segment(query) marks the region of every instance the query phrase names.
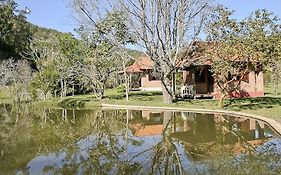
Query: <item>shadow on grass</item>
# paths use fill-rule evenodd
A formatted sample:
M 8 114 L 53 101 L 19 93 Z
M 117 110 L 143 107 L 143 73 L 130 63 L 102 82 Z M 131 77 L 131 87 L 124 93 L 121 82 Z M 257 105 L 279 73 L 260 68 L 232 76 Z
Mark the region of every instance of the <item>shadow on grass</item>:
M 230 99 L 226 100 L 226 104 L 225 107 L 232 109 L 239 110 L 243 110 L 248 109 L 253 110 L 261 108 L 272 108 L 277 105 L 281 106 L 281 98 L 279 97 L 260 97 L 256 98 L 250 98 L 234 99 Z
M 129 94 L 129 98 L 132 100 L 149 101 L 157 99 L 160 96 L 162 96 L 162 92 L 143 92 L 139 91 L 141 92 L 130 92 Z M 120 94 L 115 94 L 107 95 L 106 94 L 105 99 L 116 100 L 120 100 L 124 99 L 126 95 L 124 94 L 126 93 L 118 93 Z
M 63 108 L 72 108 L 70 109 L 79 108 L 83 108 L 85 105 L 85 103 L 90 101 L 90 98 L 75 98 L 71 97 L 66 99 L 65 99 L 61 101 L 58 105 L 59 106 Z

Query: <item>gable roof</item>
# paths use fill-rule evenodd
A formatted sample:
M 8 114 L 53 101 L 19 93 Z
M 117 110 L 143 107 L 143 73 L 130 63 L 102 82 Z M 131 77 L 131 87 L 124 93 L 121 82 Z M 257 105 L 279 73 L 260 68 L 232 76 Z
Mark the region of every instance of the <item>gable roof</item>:
M 185 68 L 195 66 L 211 66 L 213 62 L 213 60 L 210 55 L 211 54 L 216 54 L 219 56 L 217 52 L 217 50 L 228 45 L 224 43 L 213 42 L 209 42 L 197 41 L 192 43 L 191 48 L 187 49 L 186 47 L 186 51 L 182 53 L 181 58 L 179 61 L 176 66 L 179 68 Z M 150 70 L 153 69 L 154 63 L 148 56 L 143 56 L 138 59 L 130 66 L 126 68 L 127 72 L 132 73 L 140 73 L 146 70 Z M 237 52 L 231 52 L 230 50 L 229 56 L 226 60 L 239 63 L 240 62 L 257 62 L 257 60 L 248 56 L 244 56 L 238 55 L 237 51 L 242 50 L 244 48 L 240 45 L 236 45 L 232 46 L 229 45 L 227 46 L 234 50 Z
M 134 64 L 133 64 L 130 66 L 126 68 L 126 72 L 133 73 L 133 72 L 136 73 L 140 73 L 146 70 L 151 70 L 153 68 L 154 64 L 154 62 L 147 56 L 143 56 L 141 57 L 136 60 L 135 60 Z

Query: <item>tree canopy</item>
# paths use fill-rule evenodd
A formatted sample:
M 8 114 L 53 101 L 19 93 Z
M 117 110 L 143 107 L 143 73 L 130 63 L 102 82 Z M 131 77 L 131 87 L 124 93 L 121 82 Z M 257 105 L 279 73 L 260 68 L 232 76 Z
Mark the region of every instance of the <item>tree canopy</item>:
M 20 57 L 20 53 L 25 50 L 28 46 L 31 36 L 30 25 L 26 20 L 26 13 L 24 10 L 20 10 L 17 8 L 17 4 L 12 0 L 3 0 L 1 1 L 0 2 L 0 59 L 6 59 L 11 57 L 18 58 Z
M 281 54 L 280 45 L 280 20 L 273 14 L 265 10 L 258 10 L 254 12 L 248 17 L 241 21 L 238 21 L 232 17 L 233 11 L 230 10 L 219 5 L 214 11 L 214 12 L 207 28 L 208 34 L 208 39 L 212 46 L 212 48 L 207 51 L 208 56 L 212 59 L 212 69 L 216 80 L 216 84 L 222 93 L 222 99 L 228 95 L 236 91 L 239 91 L 240 82 L 247 73 L 251 71 L 257 73 L 267 67 L 272 65 L 276 60 L 280 60 L 280 52 Z

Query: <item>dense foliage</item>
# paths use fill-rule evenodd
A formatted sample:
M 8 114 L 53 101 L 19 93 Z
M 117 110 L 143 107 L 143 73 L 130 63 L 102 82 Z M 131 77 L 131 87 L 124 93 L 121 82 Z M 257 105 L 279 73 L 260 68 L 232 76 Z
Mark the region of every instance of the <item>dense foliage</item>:
M 1 0 L 0 3 L 0 59 L 6 59 L 11 57 L 18 58 L 19 58 L 21 52 L 26 50 L 29 44 L 31 36 L 30 24 L 26 21 L 26 16 L 25 18 L 26 12 L 23 10 L 18 10 L 17 8 L 17 4 L 12 0 Z
M 275 65 L 276 62 L 280 61 L 280 52 L 281 54 L 280 45 L 280 35 L 281 29 L 280 20 L 273 14 L 265 10 L 257 10 L 248 17 L 241 21 L 232 18 L 233 11 L 220 6 L 216 8 L 207 28 L 208 34 L 208 38 L 210 47 L 207 51 L 208 57 L 210 57 L 212 61 L 212 69 L 218 87 L 221 92 L 221 101 L 220 105 L 222 106 L 223 99 L 227 96 L 240 90 L 240 84 L 246 74 L 253 70 L 257 74 L 266 68 Z
M 187 54 L 194 51 L 193 44 L 203 27 L 206 27 L 207 35 L 208 46 L 207 53 L 212 62 L 212 68 L 216 83 L 222 94 L 221 102 L 229 94 L 238 90 L 240 81 L 250 71 L 258 72 L 266 68 L 273 73 L 273 77 L 277 85 L 279 81 L 281 59 L 280 22 L 278 18 L 266 10 L 258 10 L 242 21 L 231 18 L 234 12 L 221 6 L 212 9 L 204 3 L 197 4 L 199 12 L 207 7 L 206 12 L 199 16 L 201 23 L 191 43 L 180 40 L 178 44 L 172 43 L 168 46 L 164 45 L 179 37 L 166 38 L 165 31 L 158 31 L 160 27 L 152 26 L 144 21 L 140 21 L 129 15 L 125 4 L 121 4 L 122 8 L 113 8 L 99 14 L 101 9 L 89 9 L 80 3 L 89 2 L 77 0 L 74 8 L 78 13 L 77 18 L 81 19 L 80 26 L 76 31 L 79 36 L 79 40 L 69 33 L 62 33 L 55 30 L 42 28 L 26 22 L 26 11 L 18 9 L 14 0 L 0 0 L 0 59 L 6 60 L 0 63 L 0 82 L 2 86 L 18 88 L 23 80 L 15 81 L 7 81 L 10 75 L 16 75 L 21 64 L 26 67 L 28 78 L 24 86 L 25 91 L 15 90 L 16 94 L 29 94 L 28 100 L 32 99 L 45 99 L 51 96 L 64 96 L 85 93 L 94 93 L 97 98 L 103 98 L 105 89 L 109 87 L 116 87 L 124 82 L 128 84 L 125 67 L 142 53 L 126 49 L 127 45 L 134 44 L 144 45 L 149 55 L 155 63 L 155 72 L 160 73 L 164 91 L 164 100 L 169 103 L 174 92 L 173 81 L 175 72 L 179 69 L 178 60 L 182 58 L 182 52 L 187 48 Z M 134 22 L 141 25 L 144 29 L 132 27 Z M 177 31 L 183 35 L 186 31 L 181 28 Z M 187 62 L 195 61 L 186 55 Z M 7 60 L 12 57 L 17 60 L 29 60 L 21 61 Z M 156 27 L 154 32 L 150 31 L 151 27 Z M 167 18 L 162 18 L 164 23 Z M 177 18 L 182 19 L 181 14 Z M 129 86 L 125 86 L 126 92 Z M 141 39 L 142 35 L 147 36 Z M 155 36 L 158 32 L 160 36 Z

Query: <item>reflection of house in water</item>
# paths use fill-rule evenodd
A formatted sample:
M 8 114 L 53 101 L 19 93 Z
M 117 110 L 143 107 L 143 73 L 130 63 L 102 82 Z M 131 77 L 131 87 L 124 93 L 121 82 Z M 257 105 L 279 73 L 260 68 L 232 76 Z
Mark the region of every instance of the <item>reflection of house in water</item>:
M 235 143 L 242 140 L 247 141 L 262 139 L 269 135 L 265 134 L 266 128 L 269 132 L 267 125 L 263 122 L 258 120 L 248 118 L 225 116 L 218 114 L 211 115 L 209 114 L 202 114 L 186 113 L 181 115 L 189 117 L 183 117 L 183 124 L 177 123 L 173 123 L 175 129 L 177 130 L 170 135 L 173 137 L 191 143 L 217 142 L 220 143 Z M 189 118 L 190 114 L 195 117 Z
M 247 139 L 251 140 L 263 138 L 266 136 L 265 132 L 266 124 L 262 121 L 246 118 L 240 117 L 238 120 L 238 124 L 237 124 L 244 136 L 245 137 L 249 136 L 248 137 Z
M 130 122 L 130 128 L 131 128 L 134 135 L 137 136 L 144 136 L 161 135 L 163 131 L 164 127 L 163 126 L 163 113 L 165 112 L 161 112 L 143 111 L 137 111 L 137 112 L 132 114 L 131 119 L 134 121 Z M 137 122 L 135 124 L 134 119 L 137 118 Z
M 269 135 L 265 132 L 270 132 L 269 127 L 263 122 L 258 120 L 247 118 L 242 117 L 238 117 L 224 116 L 220 114 L 198 114 L 186 112 L 159 112 L 143 111 L 139 111 L 137 115 L 132 115 L 132 121 L 130 126 L 135 136 L 149 136 L 158 135 L 162 134 L 165 128 L 169 136 L 189 143 L 205 143 L 209 142 L 226 143 L 235 143 L 242 139 L 246 141 L 262 139 Z M 136 120 L 134 119 L 139 118 Z

